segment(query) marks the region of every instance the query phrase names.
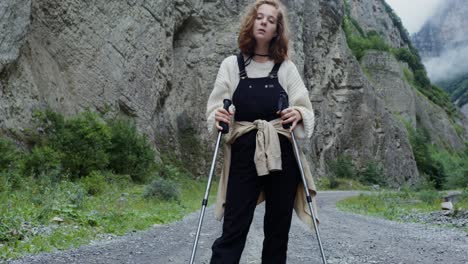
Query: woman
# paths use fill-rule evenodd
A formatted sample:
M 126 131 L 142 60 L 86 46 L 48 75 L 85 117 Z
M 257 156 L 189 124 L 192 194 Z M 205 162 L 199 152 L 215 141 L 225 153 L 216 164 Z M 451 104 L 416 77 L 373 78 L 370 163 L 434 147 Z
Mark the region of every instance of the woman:
M 294 130 L 298 137 L 311 137 L 314 125 L 314 116 L 308 93 L 294 64 L 288 58 L 288 32 L 285 7 L 276 0 L 256 1 L 248 10 L 242 22 L 238 40 L 240 51 L 240 55 L 227 57 L 221 64 L 215 84 L 207 104 L 207 119 L 210 132 L 223 129 L 218 122 L 230 123 L 232 131 L 226 139 L 224 168 L 219 187 L 216 211 L 218 219 L 224 218 L 222 236 L 215 241 L 212 247 L 213 252 L 211 263 L 239 263 L 256 205 L 265 198 L 264 235 L 262 263 L 286 263 L 286 254 L 293 206 L 301 219 L 311 224 L 311 220 L 306 220 L 304 194 L 298 195 L 302 186 L 299 170 L 294 155 L 289 131 L 282 128 L 282 124 L 292 124 L 290 131 Z M 279 95 L 282 91 L 288 94 L 290 107 L 280 112 L 277 111 Z M 222 108 L 222 102 L 225 98 L 232 99 L 235 111 L 227 111 Z M 314 185 L 308 169 L 306 167 L 308 184 L 315 196 Z

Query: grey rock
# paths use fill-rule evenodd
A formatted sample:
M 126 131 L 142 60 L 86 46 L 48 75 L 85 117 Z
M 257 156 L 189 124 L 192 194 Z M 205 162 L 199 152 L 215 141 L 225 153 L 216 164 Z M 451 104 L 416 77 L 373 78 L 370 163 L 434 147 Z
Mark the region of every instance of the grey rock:
M 24 42 L 29 29 L 31 10 L 31 0 L 2 0 L 0 4 L 0 74 L 4 68 L 4 67 L 17 60 L 20 54 L 20 50 Z
M 449 202 L 442 202 L 441 205 L 442 210 L 451 210 L 453 209 L 453 205 L 452 202 L 448 201 Z
M 378 0 L 369 0 L 365 1 L 357 0 L 351 0 L 349 1 L 351 15 L 359 24 L 364 32 L 367 33 L 373 31 L 382 35 L 383 39 L 393 47 L 397 48 L 402 47 L 407 47 L 408 44 L 406 40 L 402 38 L 402 32 L 395 26 L 393 21 L 389 15 L 386 5 L 382 3 L 384 1 Z

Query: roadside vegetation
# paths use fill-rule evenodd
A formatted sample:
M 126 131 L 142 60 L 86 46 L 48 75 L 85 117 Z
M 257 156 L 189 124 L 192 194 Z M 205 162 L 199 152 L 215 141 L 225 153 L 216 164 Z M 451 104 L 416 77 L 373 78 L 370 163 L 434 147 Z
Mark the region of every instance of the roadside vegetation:
M 420 222 L 458 228 L 468 233 L 468 228 L 466 225 L 466 220 L 468 208 L 468 190 L 464 190 L 461 194 L 459 200 L 452 211 L 446 213 L 442 213 L 440 207 L 442 199 L 446 193 L 433 190 L 423 190 L 416 192 L 410 188 L 404 188 L 400 192 L 392 191 L 384 191 L 372 194 L 363 194 L 337 202 L 337 207 L 342 210 L 362 214 L 380 217 L 391 220 L 405 222 L 409 221 L 414 222 Z M 426 217 L 436 213 L 436 220 Z M 457 223 L 457 219 L 460 219 L 460 223 Z
M 170 152 L 159 155 L 160 162 L 155 162 L 157 154 L 145 136 L 139 133 L 136 128 L 130 121 L 123 119 L 106 120 L 91 111 L 69 118 L 48 110 L 35 113 L 34 128 L 27 132 L 27 146 L 19 147 L 9 139 L 0 138 L 0 260 L 15 258 L 27 254 L 65 249 L 88 243 L 93 240 L 97 240 L 149 228 L 157 224 L 165 224 L 180 219 L 185 215 L 200 208 L 206 185 L 206 180 L 196 180 Z M 212 184 L 212 194 L 216 193 L 216 184 Z

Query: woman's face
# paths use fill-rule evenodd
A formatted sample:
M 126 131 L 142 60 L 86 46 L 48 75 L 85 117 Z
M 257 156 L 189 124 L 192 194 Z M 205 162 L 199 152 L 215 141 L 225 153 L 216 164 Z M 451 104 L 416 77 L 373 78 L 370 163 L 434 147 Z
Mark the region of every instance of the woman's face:
M 254 23 L 253 30 L 253 35 L 257 42 L 258 43 L 269 43 L 273 37 L 277 36 L 277 22 L 278 10 L 274 7 L 268 4 L 262 4 L 257 11 L 257 16 Z

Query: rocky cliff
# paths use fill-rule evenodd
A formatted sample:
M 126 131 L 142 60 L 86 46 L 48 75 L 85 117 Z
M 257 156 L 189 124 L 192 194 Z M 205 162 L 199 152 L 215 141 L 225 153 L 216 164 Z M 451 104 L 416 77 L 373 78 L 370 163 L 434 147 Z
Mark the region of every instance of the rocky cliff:
M 35 0 L 6 0 L 1 3 L 0 38 L 0 127 L 4 134 L 20 139 L 30 121 L 33 110 L 48 107 L 66 114 L 71 114 L 87 109 L 96 110 L 108 116 L 124 115 L 134 119 L 140 130 L 147 134 L 159 149 L 169 146 L 202 172 L 206 169 L 204 153 L 209 153 L 214 146 L 207 134 L 204 115 L 206 102 L 211 90 L 220 63 L 224 57 L 236 53 L 236 38 L 240 17 L 248 0 L 183 0 L 163 1 L 129 0 L 125 1 Z M 387 53 L 368 53 L 362 62 L 357 61 L 349 49 L 342 26 L 345 9 L 343 0 L 289 0 L 284 2 L 288 8 L 291 32 L 292 58 L 302 75 L 316 114 L 315 132 L 311 141 L 301 142 L 317 177 L 327 175 L 329 162 L 342 154 L 351 156 L 356 166 L 363 169 L 370 161 L 383 164 L 387 182 L 394 186 L 418 181 L 418 172 L 406 130 L 400 118 L 407 119 L 413 126 L 431 124 L 433 131 L 452 147 L 460 146 L 467 135 L 458 135 L 441 109 L 435 109 L 428 100 L 406 84 L 399 63 Z M 348 3 L 354 17 L 362 19 L 363 30 L 380 32 L 393 47 L 407 46 L 381 0 L 353 0 Z M 435 143 L 441 140 L 437 137 L 433 137 Z M 417 122 L 421 116 L 425 122 Z M 462 119 L 460 125 L 467 127 Z

